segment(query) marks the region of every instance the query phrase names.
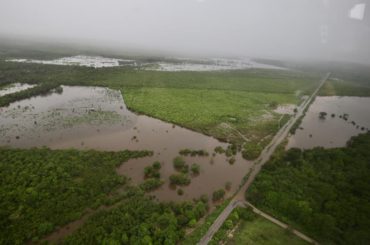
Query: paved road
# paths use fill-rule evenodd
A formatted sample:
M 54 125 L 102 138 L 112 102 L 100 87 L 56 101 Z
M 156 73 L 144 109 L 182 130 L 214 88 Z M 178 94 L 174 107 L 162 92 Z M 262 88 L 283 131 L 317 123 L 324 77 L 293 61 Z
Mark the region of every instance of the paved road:
M 323 79 L 320 82 L 318 86 L 309 98 L 301 104 L 298 108 L 297 112 L 277 133 L 272 140 L 264 149 L 259 157 L 254 161 L 254 165 L 251 172 L 249 177 L 245 184 L 241 187 L 229 204 L 219 216 L 212 225 L 204 236 L 198 243 L 200 245 L 205 245 L 209 243 L 213 236 L 218 230 L 227 218 L 234 208 L 244 202 L 244 197 L 245 193 L 252 183 L 264 164 L 268 161 L 278 145 L 287 137 L 289 131 L 296 121 L 300 118 L 312 99 L 315 97 L 320 89 L 329 77 L 330 77 L 331 73 L 327 73 Z

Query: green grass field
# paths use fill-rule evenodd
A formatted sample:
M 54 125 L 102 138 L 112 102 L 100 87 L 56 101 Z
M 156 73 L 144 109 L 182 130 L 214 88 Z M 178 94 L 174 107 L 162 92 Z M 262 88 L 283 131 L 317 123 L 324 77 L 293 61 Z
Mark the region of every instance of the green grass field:
M 229 240 L 227 244 L 232 245 L 242 244 L 247 245 L 287 245 L 285 244 L 294 245 L 304 245 L 309 243 L 299 238 L 293 234 L 286 230 L 280 227 L 261 217 L 257 217 L 251 221 L 241 221 L 241 222 L 232 239 Z
M 281 115 L 274 113 L 272 108 L 268 105 L 274 102 L 281 104 L 298 104 L 298 98 L 291 94 L 270 93 L 218 90 L 192 89 L 154 88 L 142 88 L 140 89 L 122 89 L 125 101 L 128 107 L 138 112 L 145 114 L 189 128 L 226 141 L 241 143 L 243 140 L 237 131 L 244 135 L 249 141 L 258 143 L 263 138 L 274 133 L 278 127 L 277 122 Z
M 329 79 L 320 91 L 319 95 L 324 96 L 361 96 L 366 97 L 370 96 L 370 84 L 367 84 L 355 82 L 348 80 L 333 79 Z

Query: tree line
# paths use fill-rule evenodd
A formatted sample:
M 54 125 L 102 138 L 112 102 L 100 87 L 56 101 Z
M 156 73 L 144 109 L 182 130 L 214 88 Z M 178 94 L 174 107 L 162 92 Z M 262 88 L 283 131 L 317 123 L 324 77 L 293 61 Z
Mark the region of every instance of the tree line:
M 257 206 L 272 214 L 283 221 L 296 226 L 311 236 L 324 243 L 335 244 L 367 244 L 370 238 L 370 134 L 366 133 L 353 138 L 347 143 L 347 147 L 343 148 L 325 149 L 320 147 L 303 151 L 297 148 L 293 148 L 284 153 L 277 155 L 265 165 L 247 193 L 246 198 Z

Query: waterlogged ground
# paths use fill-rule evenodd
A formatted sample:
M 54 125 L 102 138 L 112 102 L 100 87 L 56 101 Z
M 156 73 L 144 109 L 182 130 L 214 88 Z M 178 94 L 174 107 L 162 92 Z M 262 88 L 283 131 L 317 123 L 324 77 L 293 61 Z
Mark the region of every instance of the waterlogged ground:
M 121 150 L 125 149 L 138 150 L 144 149 L 154 151 L 154 155 L 150 158 L 138 159 L 127 162 L 118 169 L 119 173 L 131 177 L 134 183 L 141 183 L 143 179 L 143 170 L 145 166 L 151 165 L 154 161 L 162 162 L 161 176 L 166 183 L 154 193 L 160 200 L 188 200 L 204 194 L 211 195 L 214 190 L 224 188 L 226 182 L 231 182 L 231 189 L 229 193 L 235 192 L 243 177 L 250 169 L 251 163 L 244 160 L 239 153 L 236 157 L 236 162 L 230 166 L 225 155 L 212 156 L 215 146 L 228 146 L 213 138 L 145 116 L 135 114 L 126 109 L 120 92 L 108 89 L 96 87 L 75 87 L 63 86 L 63 94 L 56 93 L 46 96 L 40 96 L 13 103 L 8 107 L 0 108 L 0 146 L 8 146 L 25 148 L 46 146 L 56 149 L 70 148 L 108 150 Z M 192 176 L 190 185 L 182 188 L 184 192 L 184 196 L 179 196 L 169 184 L 169 176 L 175 172 L 171 161 L 178 155 L 179 150 L 186 148 L 197 150 L 206 150 L 210 155 L 206 157 L 185 157 L 187 164 L 197 163 L 202 167 L 199 176 Z
M 14 93 L 34 87 L 35 85 L 28 84 L 14 83 L 9 85 L 8 85 L 4 87 L 0 88 L 0 96 L 4 96 L 5 95 Z
M 330 97 L 317 97 L 313 104 L 310 107 L 299 128 L 294 135 L 290 137 L 287 147 L 289 148 L 294 147 L 305 149 L 309 149 L 317 146 L 321 146 L 327 148 L 340 147 L 345 146 L 347 141 L 352 137 L 370 130 L 370 97 L 342 97 L 332 96 Z M 328 115 L 320 117 L 320 112 L 324 112 Z
M 110 58 L 98 56 L 93 56 L 79 55 L 77 56 L 65 57 L 49 60 L 25 59 L 7 59 L 8 62 L 34 63 L 41 64 L 82 66 L 98 68 L 124 66 L 128 66 L 140 69 L 159 71 L 170 71 L 174 72 L 179 71 L 211 71 L 234 70 L 239 70 L 256 68 L 265 69 L 285 69 L 280 67 L 258 63 L 249 59 L 226 59 L 222 58 L 212 59 L 199 59 L 195 60 L 193 59 L 171 58 L 166 61 L 145 61 L 145 62 L 137 60 L 125 59 Z
M 49 60 L 26 59 L 12 59 L 6 60 L 10 62 L 33 63 L 41 64 L 62 65 L 69 65 L 82 66 L 98 68 L 109 67 L 113 67 L 118 66 L 122 64 L 132 64 L 135 62 L 131 60 L 118 59 L 114 58 L 109 58 L 98 56 L 93 56 L 77 55 L 79 56 L 65 57 Z
M 214 59 L 200 60 L 196 61 L 183 59 L 182 62 L 175 63 L 165 62 L 159 62 L 153 65 L 146 68 L 147 70 L 166 71 L 202 71 L 235 70 L 239 70 L 256 68 L 263 69 L 283 69 L 283 68 L 275 66 L 258 63 L 253 61 L 249 59 Z

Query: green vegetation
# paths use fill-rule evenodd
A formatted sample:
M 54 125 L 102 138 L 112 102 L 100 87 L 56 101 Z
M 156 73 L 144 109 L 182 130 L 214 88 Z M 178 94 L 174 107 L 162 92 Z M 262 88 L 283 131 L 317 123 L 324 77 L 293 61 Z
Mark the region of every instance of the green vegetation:
M 202 217 L 206 214 L 207 208 L 207 204 L 198 199 L 194 202 L 172 203 L 165 204 L 157 203 L 133 189 L 126 193 L 125 200 L 116 208 L 109 210 L 100 211 L 89 219 L 80 229 L 65 240 L 63 244 L 175 244 L 184 238 L 184 228 L 191 227 Z
M 184 173 L 181 173 L 177 174 L 173 174 L 169 177 L 170 181 L 171 184 L 174 185 L 184 186 L 189 185 L 191 181 L 189 177 L 185 174 Z
M 185 162 L 183 158 L 178 156 L 179 157 L 174 158 L 173 163 L 174 168 L 178 171 L 184 174 L 187 174 L 189 171 L 189 167 Z
M 15 150 L 0 147 L 0 244 L 22 244 L 32 239 L 36 241 L 43 236 L 51 232 L 57 227 L 79 218 L 85 212 L 88 207 L 95 208 L 103 204 L 107 204 L 118 201 L 121 197 L 114 191 L 126 183 L 126 178 L 118 175 L 114 169 L 129 159 L 147 156 L 152 153 L 147 151 L 135 152 L 128 151 L 114 152 L 80 151 L 72 150 L 60 150 L 54 151 L 47 149 Z
M 143 183 L 140 184 L 140 188 L 146 192 L 149 192 L 154 190 L 158 188 L 163 185 L 164 181 L 158 178 L 147 178 L 149 179 L 145 179 Z
M 217 206 L 215 210 L 204 219 L 206 220 L 193 230 L 190 234 L 186 235 L 184 239 L 182 240 L 180 244 L 186 245 L 190 245 L 197 244 L 201 238 L 201 237 L 205 235 L 209 228 L 214 222 L 220 214 L 230 202 L 229 200 L 225 201 L 221 204 L 222 205 Z M 208 203 L 208 199 L 207 196 L 203 196 L 202 195 L 201 200 L 205 200 L 204 203 Z
M 228 91 L 213 89 L 214 90 L 166 88 L 131 88 L 123 90 L 123 95 L 128 108 L 134 111 L 145 114 L 201 132 L 207 135 L 211 135 L 223 141 L 229 141 L 239 145 L 245 141 L 240 134 L 254 143 L 259 143 L 263 138 L 274 134 L 277 130 L 277 121 L 280 116 L 269 108 L 268 104 L 271 100 L 275 100 L 282 104 L 296 104 L 298 101 L 294 94 L 284 94 L 240 91 Z
M 238 244 L 273 245 L 304 245 L 308 243 L 286 230 L 261 217 L 254 214 L 251 210 L 243 208 L 236 208 L 230 216 L 215 235 L 210 244 L 218 244 L 217 241 L 226 241 L 226 244 Z M 228 240 L 227 233 L 236 228 L 232 238 Z
M 49 94 L 51 90 L 56 89 L 61 86 L 59 84 L 49 83 L 43 83 L 39 85 L 25 90 L 23 90 L 18 92 L 5 95 L 4 96 L 0 96 L 0 107 L 8 106 L 11 103 L 20 100 L 29 98 L 38 95 L 44 95 Z M 57 90 L 59 92 L 61 88 Z
M 305 118 L 306 113 L 308 110 L 310 106 L 315 100 L 316 97 L 312 98 L 311 97 L 310 101 L 307 102 L 308 104 L 305 108 L 303 112 L 302 113 L 302 114 L 296 121 L 290 129 L 290 134 L 294 135 L 296 131 L 302 123 L 304 116 Z
M 265 165 L 245 196 L 257 206 L 281 220 L 294 226 L 323 243 L 336 244 L 366 244 L 370 239 L 370 225 L 369 221 L 370 207 L 369 195 L 370 191 L 370 151 L 370 133 L 351 138 L 346 148 L 325 149 L 319 148 L 302 151 L 298 149 L 291 149 L 285 153 L 281 152 Z
M 191 171 L 193 174 L 194 175 L 198 175 L 200 172 L 200 165 L 196 163 L 193 163 L 191 166 Z
M 184 149 L 179 151 L 179 154 L 183 156 L 189 156 L 189 155 L 193 157 L 196 156 L 209 156 L 209 153 L 207 151 L 203 150 L 196 150 Z
M 242 154 L 243 158 L 247 160 L 252 160 L 257 159 L 263 149 L 262 145 L 256 144 L 247 143 L 243 145 L 243 149 Z
M 214 156 L 217 152 L 219 154 L 224 154 L 225 152 L 226 157 L 230 158 L 228 160 L 229 164 L 234 164 L 236 160 L 235 157 L 236 153 L 237 154 L 239 150 L 240 152 L 240 147 L 235 144 L 231 144 L 227 146 L 226 150 L 224 150 L 221 146 L 217 146 L 214 150 L 215 151 Z
M 235 163 L 236 160 L 235 157 L 231 157 L 228 161 L 230 165 L 231 163 L 231 165 Z
M 217 146 L 217 148 L 216 146 L 214 150 L 215 152 L 216 153 L 221 154 L 225 153 L 225 151 L 221 146 Z
M 238 150 L 239 150 L 237 145 L 235 144 L 230 144 L 229 146 L 228 144 L 227 150 L 226 148 L 225 155 L 228 157 L 230 157 L 237 154 Z
M 174 158 L 173 163 L 174 168 L 177 170 L 181 171 L 181 169 L 183 169 L 186 164 L 184 159 L 183 158 L 178 156 L 179 157 Z
M 157 161 L 150 166 L 148 166 L 144 168 L 144 177 L 147 178 L 160 178 L 160 174 L 159 170 L 161 169 L 161 163 Z
M 366 97 L 370 96 L 370 83 L 360 83 L 356 81 L 348 80 L 344 80 L 332 78 L 327 81 L 321 89 L 319 93 L 319 95 L 324 96 L 362 96 Z
M 238 207 L 233 210 L 229 216 L 225 221 L 220 228 L 214 235 L 211 240 L 209 244 L 211 245 L 214 244 L 219 244 L 222 242 L 226 242 L 227 240 L 227 233 L 231 231 L 235 226 L 244 220 L 244 221 L 251 220 L 255 218 L 255 214 L 250 210 L 245 208 L 243 208 Z
M 225 190 L 224 189 L 221 189 L 214 191 L 212 195 L 212 200 L 215 202 L 220 200 L 224 198 L 225 194 Z
M 154 162 L 152 166 L 154 170 L 155 170 L 159 171 L 161 168 L 161 163 L 159 161 L 155 161 L 157 162 Z
M 161 163 L 157 161 L 150 166 L 145 167 L 144 170 L 144 178 L 145 178 L 144 182 L 140 184 L 140 188 L 146 192 L 149 192 L 154 190 L 158 188 L 163 185 L 164 181 L 160 179 L 160 174 L 159 170 L 161 169 Z
M 179 188 L 177 191 L 177 194 L 180 196 L 182 196 L 184 193 L 183 189 Z
M 194 72 L 165 72 L 138 70 L 127 67 L 118 67 L 99 69 L 85 67 L 63 66 L 5 62 L 0 60 L 0 77 L 3 82 L 25 82 L 37 85 L 30 94 L 28 90 L 14 94 L 12 98 L 3 98 L 1 104 L 5 105 L 12 101 L 21 99 L 37 94 L 36 88 L 43 87 L 48 91 L 61 85 L 103 86 L 121 90 L 126 103 L 131 110 L 142 113 L 213 136 L 221 140 L 232 142 L 240 146 L 247 139 L 253 144 L 261 144 L 263 148 L 278 129 L 276 124 L 280 116 L 273 111 L 273 107 L 283 104 L 299 104 L 299 98 L 295 95 L 297 90 L 304 94 L 310 93 L 317 84 L 318 77 L 304 73 L 291 71 L 255 69 L 240 71 Z

